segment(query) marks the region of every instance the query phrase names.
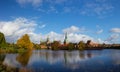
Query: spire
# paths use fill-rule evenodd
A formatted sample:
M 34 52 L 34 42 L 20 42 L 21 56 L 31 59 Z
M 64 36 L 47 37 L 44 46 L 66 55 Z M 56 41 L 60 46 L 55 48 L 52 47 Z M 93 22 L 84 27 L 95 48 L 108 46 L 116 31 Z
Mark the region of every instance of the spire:
M 49 44 L 50 43 L 49 36 L 47 36 L 47 38 L 46 43 Z
M 47 42 L 49 42 L 49 34 L 47 37 Z
M 65 33 L 64 45 L 65 44 L 67 43 L 67 33 Z

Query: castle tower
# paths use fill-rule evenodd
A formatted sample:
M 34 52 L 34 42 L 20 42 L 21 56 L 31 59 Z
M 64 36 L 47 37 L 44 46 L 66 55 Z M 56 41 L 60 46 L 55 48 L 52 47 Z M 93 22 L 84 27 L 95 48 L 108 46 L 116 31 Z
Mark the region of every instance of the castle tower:
M 68 44 L 67 43 L 67 33 L 65 34 L 64 45 Z

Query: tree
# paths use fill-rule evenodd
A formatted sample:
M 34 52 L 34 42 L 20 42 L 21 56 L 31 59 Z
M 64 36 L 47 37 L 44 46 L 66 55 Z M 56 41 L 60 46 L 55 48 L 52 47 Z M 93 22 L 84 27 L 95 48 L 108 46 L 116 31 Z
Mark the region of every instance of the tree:
M 51 46 L 53 50 L 57 50 L 59 47 L 60 46 L 60 42 L 58 41 L 54 41 L 55 42 L 51 43 Z
M 17 40 L 17 44 L 19 48 L 23 48 L 32 49 L 33 48 L 33 44 L 30 40 L 28 34 L 23 35 L 20 39 Z
M 78 44 L 78 49 L 80 50 L 84 50 L 85 48 L 85 43 L 82 41 L 81 40 Z
M 67 47 L 68 47 L 68 50 L 72 50 L 76 47 L 75 46 L 73 43 L 69 43 Z
M 87 46 L 91 46 L 90 45 L 91 40 L 87 40 L 87 44 L 86 42 Z
M 2 47 L 6 45 L 6 42 L 4 34 L 0 32 L 0 47 Z

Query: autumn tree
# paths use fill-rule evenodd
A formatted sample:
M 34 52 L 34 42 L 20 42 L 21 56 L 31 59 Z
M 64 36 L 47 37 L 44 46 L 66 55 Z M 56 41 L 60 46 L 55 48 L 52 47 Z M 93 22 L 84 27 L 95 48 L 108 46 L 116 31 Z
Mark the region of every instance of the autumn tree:
M 20 39 L 17 40 L 17 44 L 19 48 L 23 48 L 32 49 L 33 48 L 33 44 L 30 40 L 28 34 L 23 35 Z
M 0 32 L 0 47 L 7 45 L 6 44 L 6 42 L 4 34 Z

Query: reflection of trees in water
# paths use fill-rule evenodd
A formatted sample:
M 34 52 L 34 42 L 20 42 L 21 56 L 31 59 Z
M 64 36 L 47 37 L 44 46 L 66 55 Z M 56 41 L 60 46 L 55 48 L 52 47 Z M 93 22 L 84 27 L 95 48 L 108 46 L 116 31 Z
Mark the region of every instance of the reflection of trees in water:
M 30 50 L 28 51 L 18 55 L 16 58 L 17 61 L 23 66 L 27 66 L 28 63 L 31 55 L 32 55 L 32 51 Z
M 87 53 L 87 57 L 90 58 L 92 57 L 92 54 L 89 50 Z
M 45 50 L 47 51 L 40 51 L 39 53 L 40 59 L 45 61 L 49 63 L 55 63 L 59 61 L 61 61 L 65 63 L 66 64 L 72 63 L 76 63 L 82 60 L 87 59 L 92 57 L 92 53 L 88 51 L 89 52 L 81 51 L 62 51 L 64 52 L 58 51 L 49 51 Z
M 0 54 L 0 63 L 4 63 L 3 62 L 5 58 L 5 54 Z
M 16 58 L 16 59 L 23 67 L 22 66 L 19 70 L 19 72 L 32 72 L 32 69 L 29 68 L 28 70 L 26 67 L 29 62 L 29 60 L 32 54 L 32 50 L 29 50 L 21 54 L 19 54 Z
M 87 51 L 86 53 L 82 51 L 80 51 L 79 54 L 79 56 L 81 59 L 90 58 L 92 57 L 92 55 L 91 51 Z
M 94 57 L 94 56 L 99 55 L 95 52 L 97 51 L 77 51 L 79 50 L 73 51 L 66 51 L 68 50 L 58 51 L 44 50 L 40 50 L 39 53 L 36 54 L 38 54 L 36 60 L 39 61 L 43 61 L 47 63 L 52 65 L 53 64 L 61 62 L 60 63 L 62 62 L 65 66 L 67 65 L 71 65 L 71 67 L 73 63 L 75 68 L 76 67 L 78 63 L 81 63 L 79 62 L 84 61 Z M 34 56 L 36 56 L 35 54 Z
M 79 52 L 79 56 L 81 59 L 85 59 L 85 53 L 82 51 Z
M 49 54 L 47 50 L 45 55 L 47 62 L 49 58 Z
M 79 53 L 79 57 L 82 59 L 91 58 L 96 56 L 101 55 L 101 51 L 92 51 L 88 50 L 90 51 L 80 51 Z

